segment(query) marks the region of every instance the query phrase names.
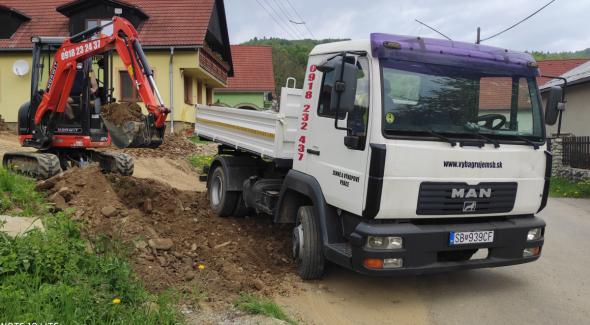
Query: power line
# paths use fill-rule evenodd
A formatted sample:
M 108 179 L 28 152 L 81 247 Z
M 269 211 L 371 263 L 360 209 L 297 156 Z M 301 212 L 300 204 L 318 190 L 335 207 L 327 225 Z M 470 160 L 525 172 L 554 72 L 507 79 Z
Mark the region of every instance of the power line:
M 296 26 L 298 27 L 299 24 L 298 24 L 292 20 L 288 12 L 287 14 L 288 9 L 284 7 L 285 5 L 279 0 L 272 0 L 276 3 L 275 4 L 279 9 L 287 20 L 289 22 L 293 24 L 294 25 L 291 25 L 295 31 L 296 30 L 302 37 L 302 39 L 305 38 L 305 33 L 301 32 Z
M 280 14 L 281 9 L 278 5 L 276 0 L 262 0 L 265 1 L 275 14 L 288 28 L 294 32 L 298 39 L 302 39 L 304 38 L 301 34 L 299 30 L 289 23 L 289 18 L 287 14 L 283 12 L 284 16 L 284 17 Z M 275 6 L 271 5 L 274 1 Z M 278 10 L 274 7 L 280 8 Z
M 297 39 L 297 37 L 293 35 L 293 33 L 288 29 L 283 26 L 275 17 L 260 1 L 261 0 L 255 0 L 267 13 L 276 24 L 285 32 L 291 37 L 294 39 Z
M 519 21 L 511 26 L 491 36 L 481 40 L 480 42 L 486 41 L 490 39 L 494 38 L 510 30 L 524 22 L 534 16 L 557 0 L 551 0 L 546 4 L 542 7 L 523 19 Z
M 452 39 L 438 30 L 417 19 L 415 19 L 415 21 L 424 26 L 439 34 L 444 37 L 450 41 L 452 41 Z
M 313 39 L 317 39 L 313 32 L 310 30 L 305 21 L 294 6 L 293 5 L 290 0 L 286 0 L 290 7 L 291 7 L 298 18 L 303 24 L 305 28 L 312 37 Z

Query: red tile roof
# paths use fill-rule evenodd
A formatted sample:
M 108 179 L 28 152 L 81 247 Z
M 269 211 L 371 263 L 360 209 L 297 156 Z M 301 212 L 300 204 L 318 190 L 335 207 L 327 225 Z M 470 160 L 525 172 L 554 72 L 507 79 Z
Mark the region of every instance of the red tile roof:
M 142 44 L 146 46 L 191 46 L 202 45 L 207 31 L 215 0 L 117 0 L 142 9 L 149 17 L 139 30 Z M 23 23 L 12 37 L 7 40 L 0 40 L 0 48 L 31 48 L 31 36 L 68 36 L 68 18 L 55 10 L 58 7 L 72 2 L 72 0 L 2 0 L 2 5 L 19 11 L 32 18 L 31 21 Z
M 234 71 L 234 77 L 228 78 L 228 87 L 216 90 L 220 92 L 233 91 L 264 91 L 275 92 L 275 83 L 273 65 L 272 48 L 268 46 L 232 45 L 231 48 Z
M 584 63 L 590 61 L 587 59 L 559 59 L 557 60 L 545 60 L 537 62 L 542 75 L 559 76 L 571 70 Z M 536 79 L 539 87 L 551 80 L 551 78 L 546 78 L 540 77 Z

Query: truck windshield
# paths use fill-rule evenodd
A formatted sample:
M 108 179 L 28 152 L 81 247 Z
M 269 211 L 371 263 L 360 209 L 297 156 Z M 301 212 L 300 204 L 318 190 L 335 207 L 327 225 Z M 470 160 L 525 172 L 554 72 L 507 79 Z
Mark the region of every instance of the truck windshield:
M 484 135 L 495 140 L 528 141 L 543 141 L 544 137 L 540 103 L 535 79 L 531 77 L 495 75 L 491 73 L 466 68 L 400 61 L 381 61 L 381 68 L 383 87 L 383 130 L 385 136 L 428 136 L 432 134 L 470 138 Z

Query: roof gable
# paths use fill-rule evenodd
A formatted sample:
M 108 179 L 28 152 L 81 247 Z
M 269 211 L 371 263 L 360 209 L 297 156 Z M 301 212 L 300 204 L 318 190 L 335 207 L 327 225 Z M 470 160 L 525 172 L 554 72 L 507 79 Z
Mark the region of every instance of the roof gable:
M 69 36 L 69 18 L 57 11 L 58 7 L 63 13 L 68 14 L 89 4 L 94 4 L 98 2 L 107 2 L 126 6 L 143 13 L 149 17 L 140 27 L 139 33 L 143 45 L 148 48 L 163 47 L 199 47 L 204 45 L 213 11 L 214 4 L 219 3 L 216 8 L 223 7 L 223 0 L 102 0 L 35 0 L 2 0 L 3 5 L 18 11 L 32 19 L 23 23 L 10 39 L 0 40 L 0 49 L 31 49 L 31 36 L 58 36 L 65 37 Z M 224 12 L 219 12 L 221 26 L 227 33 L 227 28 Z
M 275 92 L 275 83 L 273 65 L 272 47 L 266 46 L 232 45 L 231 49 L 233 61 L 234 73 L 233 77 L 228 78 L 228 88 L 215 90 L 220 92 L 231 91 L 241 91 L 245 92 L 254 91 Z
M 543 60 L 537 62 L 542 75 L 553 76 L 560 76 L 565 73 L 589 61 L 586 59 L 560 59 L 558 60 Z M 537 77 L 537 82 L 540 87 L 544 85 L 551 80 L 551 78 Z
M 30 17 L 19 11 L 15 9 L 1 5 L 0 6 L 0 21 L 2 21 L 2 27 L 0 30 L 0 39 L 7 39 L 11 37 L 15 33 L 22 23 L 30 20 Z

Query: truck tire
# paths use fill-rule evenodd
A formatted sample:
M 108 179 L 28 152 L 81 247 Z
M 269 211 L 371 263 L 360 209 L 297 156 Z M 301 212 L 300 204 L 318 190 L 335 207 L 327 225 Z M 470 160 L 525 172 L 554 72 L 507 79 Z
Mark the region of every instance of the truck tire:
M 293 255 L 297 263 L 298 275 L 305 280 L 320 279 L 324 273 L 325 261 L 322 248 L 321 231 L 319 220 L 315 215 L 314 210 L 312 206 L 301 206 L 298 211 L 296 225 L 293 231 Z
M 235 192 L 227 191 L 228 183 L 227 175 L 222 166 L 216 166 L 208 180 L 208 196 L 211 209 L 218 215 L 222 217 L 227 217 L 232 215 L 236 211 L 240 192 Z

